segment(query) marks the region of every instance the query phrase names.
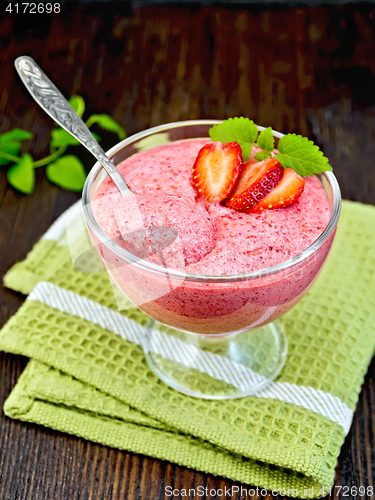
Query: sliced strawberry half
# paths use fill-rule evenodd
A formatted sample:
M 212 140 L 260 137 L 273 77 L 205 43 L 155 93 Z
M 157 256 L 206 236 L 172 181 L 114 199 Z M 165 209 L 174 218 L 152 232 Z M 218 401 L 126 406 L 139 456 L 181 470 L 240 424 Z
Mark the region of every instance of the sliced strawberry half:
M 213 142 L 202 147 L 197 156 L 192 170 L 193 174 L 193 182 L 196 187 L 205 200 L 211 202 L 218 202 L 225 199 L 232 189 L 239 175 L 242 163 L 242 151 L 237 142 L 225 143 L 217 142 Z
M 254 207 L 252 211 L 261 211 L 264 209 L 274 209 L 287 207 L 296 201 L 300 197 L 304 190 L 305 180 L 292 169 L 288 168 L 284 170 L 283 175 L 280 181 L 272 191 L 266 196 Z
M 283 173 L 283 167 L 275 158 L 268 158 L 260 163 L 252 159 L 247 162 L 243 165 L 241 173 L 233 191 L 230 195 L 226 203 L 228 207 L 241 212 L 251 212 L 255 206 L 273 190 L 282 177 Z

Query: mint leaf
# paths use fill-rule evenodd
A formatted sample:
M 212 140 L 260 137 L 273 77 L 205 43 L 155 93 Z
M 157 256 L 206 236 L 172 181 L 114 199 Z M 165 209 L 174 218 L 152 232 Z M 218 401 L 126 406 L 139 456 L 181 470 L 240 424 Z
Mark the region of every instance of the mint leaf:
M 212 141 L 219 141 L 223 143 L 236 141 L 239 144 L 242 150 L 243 160 L 247 161 L 252 152 L 252 144 L 256 141 L 258 134 L 257 128 L 253 121 L 243 117 L 233 118 L 223 121 L 223 123 L 215 125 L 209 130 L 209 134 Z
M 262 161 L 266 159 L 266 158 L 270 156 L 270 152 L 265 151 L 261 151 L 257 153 L 256 154 L 254 157 L 257 161 Z
M 34 136 L 31 132 L 23 130 L 24 129 L 15 128 L 10 131 L 4 133 L 0 135 L 0 140 L 1 142 L 6 141 L 4 142 L 11 141 L 20 141 L 32 139 Z
M 78 140 L 73 137 L 72 135 L 65 130 L 61 128 L 56 128 L 58 129 L 53 129 L 51 132 L 51 139 L 50 145 L 57 148 L 63 146 L 71 146 L 78 145 L 80 144 Z
M 101 114 L 97 115 L 91 115 L 88 121 L 88 126 L 96 123 L 103 129 L 117 134 L 120 140 L 124 139 L 126 136 L 125 130 L 112 118 L 106 114 Z
M 0 135 L 0 151 L 8 154 L 12 156 L 18 157 L 22 146 L 21 141 L 31 139 L 34 137 L 32 133 L 18 128 L 13 129 Z M 0 155 L 0 166 L 8 164 L 10 161 L 9 159 L 3 158 L 2 159 Z
M 85 110 L 85 104 L 84 100 L 81 96 L 77 95 L 74 95 L 70 97 L 69 102 L 78 115 L 82 118 L 83 114 Z
M 33 192 L 35 185 L 35 172 L 33 166 L 33 160 L 31 156 L 27 153 L 21 156 L 21 161 L 17 163 L 10 168 L 7 173 L 7 178 L 9 183 L 18 190 L 26 194 L 30 194 Z
M 272 132 L 272 128 L 268 127 L 259 134 L 257 141 L 257 145 L 263 150 L 268 151 L 272 151 L 274 148 L 274 138 Z
M 296 173 L 302 176 L 306 176 L 318 174 L 324 171 L 332 170 L 332 167 L 329 165 L 328 160 L 323 154 L 319 147 L 305 137 L 294 134 L 288 134 L 279 140 L 277 148 L 281 154 L 276 155 L 277 160 L 281 163 L 284 168 L 291 168 L 296 171 Z
M 53 183 L 65 189 L 73 191 L 82 191 L 86 177 L 86 173 L 82 163 L 75 155 L 65 155 L 47 166 L 46 171 L 47 178 Z

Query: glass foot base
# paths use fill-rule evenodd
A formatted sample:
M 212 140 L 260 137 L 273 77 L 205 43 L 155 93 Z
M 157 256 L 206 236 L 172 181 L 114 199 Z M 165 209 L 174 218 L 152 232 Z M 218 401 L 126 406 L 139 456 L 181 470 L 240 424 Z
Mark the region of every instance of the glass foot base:
M 150 367 L 157 376 L 169 386 L 183 393 L 194 397 L 208 399 L 226 399 L 244 397 L 265 388 L 280 372 L 285 362 L 287 351 L 287 340 L 281 324 L 277 321 L 256 329 L 228 336 L 202 335 L 193 334 L 173 329 L 152 320 L 146 333 L 143 337 L 143 347 L 146 359 Z

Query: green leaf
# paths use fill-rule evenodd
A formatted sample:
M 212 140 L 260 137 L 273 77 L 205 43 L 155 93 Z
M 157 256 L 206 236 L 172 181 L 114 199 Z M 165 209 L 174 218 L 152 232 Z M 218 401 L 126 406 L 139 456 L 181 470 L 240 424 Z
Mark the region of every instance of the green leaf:
M 253 121 L 243 117 L 231 118 L 220 124 L 215 125 L 208 131 L 212 141 L 229 142 L 237 142 L 240 146 L 242 150 L 243 160 L 247 161 L 252 152 L 252 144 L 256 141 L 258 134 L 257 128 Z
M 281 154 L 276 155 L 277 160 L 281 163 L 284 168 L 291 168 L 296 171 L 296 173 L 302 176 L 306 176 L 318 174 L 322 172 L 332 170 L 332 167 L 329 165 L 328 160 L 323 154 L 319 147 L 305 137 L 294 134 L 288 134 L 280 139 L 277 147 L 280 153 Z
M 33 166 L 33 160 L 31 156 L 27 153 L 22 156 L 20 162 L 15 164 L 8 170 L 7 175 L 8 182 L 14 187 L 21 192 L 26 194 L 30 194 L 33 192 L 35 185 L 35 172 Z
M 272 132 L 272 128 L 268 127 L 260 133 L 258 138 L 257 141 L 257 145 L 263 150 L 268 151 L 272 151 L 274 148 L 274 138 Z
M 97 115 L 91 115 L 88 121 L 89 125 L 96 123 L 105 130 L 116 133 L 121 141 L 123 139 L 127 136 L 124 130 L 113 118 L 106 114 L 101 114 Z
M 227 119 L 223 123 L 212 126 L 209 132 L 212 141 L 229 142 L 235 141 L 242 147 L 243 160 L 247 161 L 252 151 L 252 146 L 256 139 L 258 146 L 264 151 L 258 152 L 255 156 L 256 160 L 261 161 L 268 157 L 274 148 L 274 140 L 271 127 L 269 127 L 260 133 L 257 139 L 258 134 L 257 127 L 252 120 L 243 117 Z M 275 156 L 280 162 L 284 168 L 292 168 L 300 175 L 305 176 L 318 174 L 324 171 L 332 170 L 328 160 L 314 143 L 306 138 L 295 134 L 288 134 L 279 140 L 277 147 L 280 153 Z
M 80 142 L 76 139 L 69 133 L 65 130 L 61 128 L 56 128 L 51 131 L 51 136 L 52 138 L 50 144 L 53 148 L 58 148 L 62 146 L 75 146 L 80 145 Z M 95 139 L 99 142 L 101 139 L 96 133 L 92 133 Z
M 12 156 L 18 157 L 22 146 L 21 141 L 31 139 L 35 136 L 32 133 L 18 128 L 12 130 L 4 133 L 0 135 L 0 151 L 8 154 Z M 11 160 L 4 158 L 0 158 L 0 166 L 8 164 Z
M 46 171 L 47 178 L 53 183 L 65 189 L 73 191 L 82 191 L 86 177 L 86 173 L 82 163 L 75 155 L 65 155 L 47 166 Z
M 52 138 L 50 143 L 51 145 L 52 146 L 57 148 L 63 146 L 71 146 L 78 145 L 80 144 L 78 140 L 76 139 L 69 133 L 65 130 L 61 128 L 56 128 L 58 129 L 53 129 L 51 132 L 51 136 Z
M 74 95 L 70 97 L 69 102 L 70 104 L 80 117 L 82 117 L 84 113 L 85 109 L 85 104 L 84 100 L 81 96 L 77 95 Z
M 266 159 L 267 157 L 271 156 L 270 152 L 266 151 L 261 151 L 257 153 L 256 154 L 254 157 L 257 161 L 262 161 Z
M 14 128 L 14 129 L 8 132 L 6 132 L 0 135 L 0 142 L 15 141 L 20 141 L 32 139 L 35 136 L 30 132 L 22 129 L 16 128 Z

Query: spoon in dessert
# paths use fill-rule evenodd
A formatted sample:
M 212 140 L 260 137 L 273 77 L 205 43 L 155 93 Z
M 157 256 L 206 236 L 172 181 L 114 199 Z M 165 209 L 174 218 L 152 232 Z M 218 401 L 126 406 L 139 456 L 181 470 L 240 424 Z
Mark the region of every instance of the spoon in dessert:
M 92 153 L 101 164 L 116 186 L 123 197 L 127 197 L 126 203 L 132 206 L 137 205 L 134 195 L 117 169 L 113 162 L 105 153 L 85 124 L 62 94 L 32 58 L 28 56 L 20 56 L 15 61 L 15 67 L 22 81 L 34 99 L 39 105 L 54 121 L 68 132 Z M 156 251 L 162 250 L 173 242 L 178 235 L 177 231 L 172 228 L 158 227 L 160 233 L 168 236 L 163 242 L 165 246 L 156 243 L 151 250 Z M 131 234 L 120 233 L 125 242 L 139 240 L 138 244 L 141 246 L 147 244 L 142 240 L 145 240 L 144 231 L 139 231 Z M 139 210 L 133 209 L 133 216 L 137 214 L 137 222 L 143 221 Z M 139 255 L 139 258 L 144 258 L 144 255 Z
M 22 81 L 34 99 L 39 105 L 54 121 L 68 132 L 92 153 L 101 164 L 107 173 L 111 178 L 119 190 L 122 196 L 132 194 L 123 178 L 112 161 L 105 153 L 93 136 L 85 124 L 62 94 L 30 56 L 20 56 L 15 61 L 15 67 Z
M 211 222 L 206 219 L 198 206 L 196 217 L 189 220 L 185 217 L 182 223 L 166 224 L 165 212 L 169 205 L 173 205 L 168 209 L 172 211 L 181 204 L 181 210 L 185 212 L 183 203 L 179 197 L 167 196 L 159 196 L 153 202 L 152 206 L 153 218 L 149 216 L 145 219 L 139 208 L 141 203 L 136 196 L 130 189 L 112 161 L 105 153 L 85 124 L 62 94 L 30 56 L 21 56 L 15 60 L 15 67 L 22 81 L 34 99 L 45 112 L 59 125 L 74 137 L 96 157 L 117 187 L 122 196 L 114 210 L 115 219 L 122 239 L 126 245 L 126 249 L 140 259 L 159 253 L 168 247 L 172 246 L 172 253 L 179 255 L 177 261 L 184 262 L 184 255 L 187 263 L 201 258 L 202 246 L 205 253 L 212 249 L 212 231 Z M 197 224 L 203 220 L 202 233 L 197 240 Z M 176 242 L 175 248 L 173 244 L 179 235 L 183 242 Z M 166 267 L 163 256 L 161 255 L 164 267 Z M 195 234 L 195 238 L 190 237 Z

